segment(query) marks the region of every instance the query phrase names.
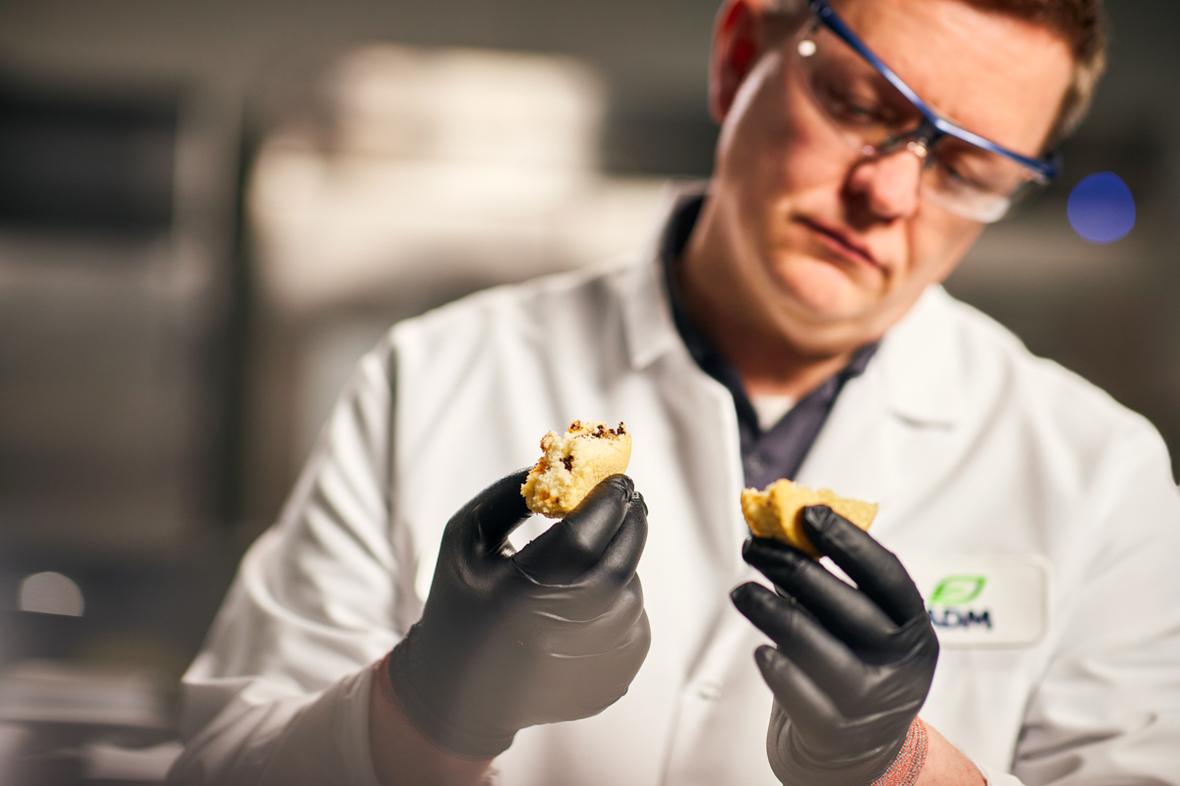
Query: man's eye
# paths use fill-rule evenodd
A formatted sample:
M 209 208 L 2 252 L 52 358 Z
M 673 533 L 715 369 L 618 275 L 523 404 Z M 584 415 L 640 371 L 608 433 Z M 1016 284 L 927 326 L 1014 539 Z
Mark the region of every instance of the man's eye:
M 859 123 L 887 123 L 890 119 L 878 104 L 851 96 L 832 96 L 832 112 L 841 119 Z
M 975 188 L 977 184 L 956 167 L 952 162 L 943 161 L 940 165 L 944 176 L 949 182 L 957 186 Z
M 986 178 L 982 178 L 965 167 L 953 161 L 941 161 L 939 165 L 947 182 L 957 187 L 983 191 L 989 191 L 996 190 L 988 183 Z
M 851 103 L 847 104 L 847 112 L 852 116 L 867 119 L 876 119 L 879 115 L 873 107 L 863 106 Z

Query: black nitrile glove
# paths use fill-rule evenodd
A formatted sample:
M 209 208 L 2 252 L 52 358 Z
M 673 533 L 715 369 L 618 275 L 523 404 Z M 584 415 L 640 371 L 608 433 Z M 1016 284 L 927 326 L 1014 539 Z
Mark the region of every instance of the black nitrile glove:
M 478 758 L 493 757 L 509 747 L 517 730 L 532 725 L 585 718 L 597 714 L 624 695 L 648 652 L 650 632 L 636 569 L 647 537 L 646 506 L 629 478 L 618 474 L 599 483 L 576 510 L 512 556 L 505 549 L 508 536 L 529 514 L 520 492 L 525 470 L 499 480 L 464 506 L 446 525 L 432 585 L 421 618 L 390 654 L 390 673 L 396 694 L 411 722 L 428 737 L 452 752 Z
M 822 505 L 804 510 L 804 527 L 810 540 L 857 584 L 854 588 L 796 549 L 771 540 L 752 538 L 743 547 L 743 557 L 774 583 L 779 595 L 755 583 L 742 584 L 731 594 L 736 607 L 778 645 L 760 647 L 755 654 L 756 663 L 775 697 L 766 745 L 771 766 L 778 779 L 789 786 L 861 786 L 871 783 L 893 763 L 930 688 L 940 648 L 919 592 L 898 558 L 867 534 Z

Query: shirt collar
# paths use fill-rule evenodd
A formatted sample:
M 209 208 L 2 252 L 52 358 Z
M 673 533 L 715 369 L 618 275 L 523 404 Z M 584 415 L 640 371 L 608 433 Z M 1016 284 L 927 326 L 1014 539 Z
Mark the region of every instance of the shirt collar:
M 704 194 L 696 194 L 688 197 L 676 205 L 660 238 L 658 263 L 662 274 L 662 282 L 675 328 L 689 353 L 701 368 L 716 377 L 718 367 L 725 369 L 728 365 L 708 340 L 696 327 L 687 314 L 679 281 L 676 274 L 676 268 L 704 202 Z

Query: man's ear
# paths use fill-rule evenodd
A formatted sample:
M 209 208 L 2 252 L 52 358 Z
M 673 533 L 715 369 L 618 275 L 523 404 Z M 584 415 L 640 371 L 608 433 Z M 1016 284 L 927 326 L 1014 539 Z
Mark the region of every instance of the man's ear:
M 710 65 L 709 92 L 709 111 L 715 122 L 721 123 L 729 112 L 739 87 L 760 55 L 764 37 L 761 28 L 762 0 L 725 0 L 717 14 L 714 27 Z

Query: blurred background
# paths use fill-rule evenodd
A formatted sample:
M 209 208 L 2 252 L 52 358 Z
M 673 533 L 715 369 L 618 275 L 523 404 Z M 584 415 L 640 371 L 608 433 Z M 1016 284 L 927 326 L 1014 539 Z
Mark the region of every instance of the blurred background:
M 647 244 L 673 182 L 707 176 L 715 134 L 705 103 L 706 59 L 715 0 L 602 0 L 591 2 L 435 0 L 425 3 L 296 1 L 3 0 L 0 4 L 0 784 L 154 783 L 170 760 L 176 680 L 198 647 L 243 549 L 273 519 L 351 365 L 391 323 L 482 287 L 601 261 Z M 1180 453 L 1178 284 L 1173 235 L 1180 218 L 1180 112 L 1173 79 L 1180 70 L 1180 5 L 1171 0 L 1121 0 L 1108 6 L 1113 19 L 1112 66 L 1086 127 L 1067 147 L 1066 174 L 1047 196 L 988 232 L 948 287 L 1016 330 L 1035 351 L 1061 361 L 1150 417 Z M 1116 172 L 1136 200 L 1135 228 L 1115 243 L 1082 239 L 1068 220 L 1067 199 L 1085 175 Z

